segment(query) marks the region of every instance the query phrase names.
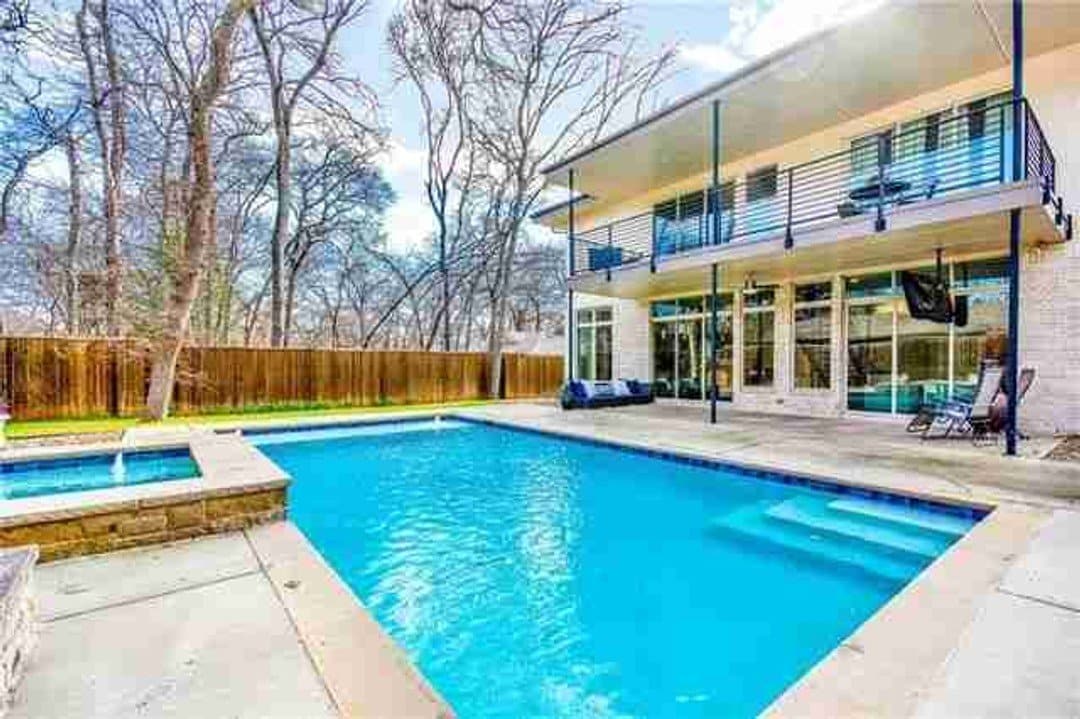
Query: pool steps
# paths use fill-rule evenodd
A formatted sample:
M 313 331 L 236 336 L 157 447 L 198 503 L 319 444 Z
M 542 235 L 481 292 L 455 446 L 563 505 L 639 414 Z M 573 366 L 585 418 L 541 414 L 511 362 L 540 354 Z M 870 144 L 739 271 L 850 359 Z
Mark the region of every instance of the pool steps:
M 846 516 L 829 508 L 827 504 L 801 498 L 794 498 L 773 506 L 765 512 L 770 518 L 819 532 L 880 546 L 889 551 L 919 555 L 928 559 L 936 558 L 950 543 L 922 529 L 917 532 L 872 524 L 860 519 Z
M 828 504 L 830 508 L 842 512 L 854 514 L 880 521 L 887 524 L 909 527 L 914 526 L 927 531 L 936 532 L 954 539 L 963 536 L 970 528 L 971 523 L 969 519 L 952 515 L 932 512 L 917 508 L 857 498 L 836 499 Z
M 890 507 L 857 499 L 838 499 L 806 495 L 781 501 L 767 500 L 743 507 L 715 520 L 709 528 L 711 533 L 759 551 L 779 552 L 805 560 L 825 562 L 825 566 L 840 566 L 880 579 L 905 583 L 927 565 L 963 533 L 950 517 L 903 507 Z

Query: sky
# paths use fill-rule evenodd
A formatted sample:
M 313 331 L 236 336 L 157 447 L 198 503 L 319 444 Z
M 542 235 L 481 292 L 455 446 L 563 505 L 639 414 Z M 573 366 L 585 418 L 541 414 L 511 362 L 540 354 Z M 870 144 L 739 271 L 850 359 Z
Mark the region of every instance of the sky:
M 630 7 L 629 20 L 656 49 L 666 44 L 677 48 L 677 75 L 661 91 L 662 105 L 720 79 L 752 61 L 855 12 L 861 12 L 878 0 L 626 0 Z M 385 45 L 385 28 L 398 0 L 373 0 L 367 15 L 341 39 L 345 59 L 377 92 L 381 102 L 383 119 L 390 129 L 389 150 L 380 162 L 398 197 L 386 220 L 389 243 L 402 250 L 418 246 L 434 226 L 423 195 L 424 146 L 417 103 L 405 84 L 394 88 L 391 56 Z

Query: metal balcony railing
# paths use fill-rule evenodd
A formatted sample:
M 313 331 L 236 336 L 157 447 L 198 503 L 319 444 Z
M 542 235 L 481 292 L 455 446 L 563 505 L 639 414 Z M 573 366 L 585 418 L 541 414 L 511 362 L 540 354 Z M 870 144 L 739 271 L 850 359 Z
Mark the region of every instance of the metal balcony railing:
M 788 247 L 797 242 L 797 233 L 841 220 L 865 217 L 878 232 L 886 228 L 888 215 L 901 208 L 968 190 L 1013 182 L 1013 132 L 1021 132 L 1021 179 L 1037 181 L 1043 193 L 1043 203 L 1055 205 L 1058 224 L 1069 221 L 1056 194 L 1056 159 L 1026 98 L 968 110 L 962 114 L 938 115 L 903 124 L 898 132 L 889 131 L 853 142 L 850 149 L 785 168 L 767 169 L 740 180 L 725 182 L 717 192 L 707 188 L 650 211 L 574 234 L 572 240 L 573 273 L 607 272 L 629 264 L 648 263 L 654 270 L 659 259 L 706 247 L 782 235 Z M 1019 106 L 1019 128 L 1013 110 Z

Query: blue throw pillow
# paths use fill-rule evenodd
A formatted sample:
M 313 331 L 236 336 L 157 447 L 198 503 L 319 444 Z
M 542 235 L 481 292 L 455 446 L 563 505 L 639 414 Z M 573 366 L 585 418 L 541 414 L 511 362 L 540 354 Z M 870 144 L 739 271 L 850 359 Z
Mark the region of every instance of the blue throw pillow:
M 588 394 L 582 382 L 578 380 L 571 380 L 569 383 L 569 389 L 570 393 L 575 399 L 582 400 L 587 400 Z

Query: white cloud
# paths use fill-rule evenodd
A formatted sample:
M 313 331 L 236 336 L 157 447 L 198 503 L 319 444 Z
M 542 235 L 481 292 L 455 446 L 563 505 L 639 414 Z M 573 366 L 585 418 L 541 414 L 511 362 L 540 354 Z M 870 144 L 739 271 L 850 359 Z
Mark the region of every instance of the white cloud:
M 735 53 L 729 46 L 718 44 L 686 44 L 678 47 L 678 56 L 686 65 L 710 72 L 714 72 L 726 75 L 734 72 L 747 63 L 748 59 Z
M 762 13 L 755 2 L 734 3 L 729 8 L 729 36 L 721 43 L 687 44 L 679 47 L 679 57 L 687 66 L 708 72 L 728 75 L 749 63 L 825 28 L 845 21 L 864 13 L 881 4 L 884 0 L 779 0 L 772 8 Z
M 389 244 L 393 249 L 404 252 L 418 248 L 435 229 L 434 220 L 424 195 L 424 170 L 427 154 L 422 150 L 410 148 L 398 138 L 392 138 L 388 144 L 388 149 L 380 159 L 379 164 L 397 195 L 397 199 L 387 212 L 385 226 Z

